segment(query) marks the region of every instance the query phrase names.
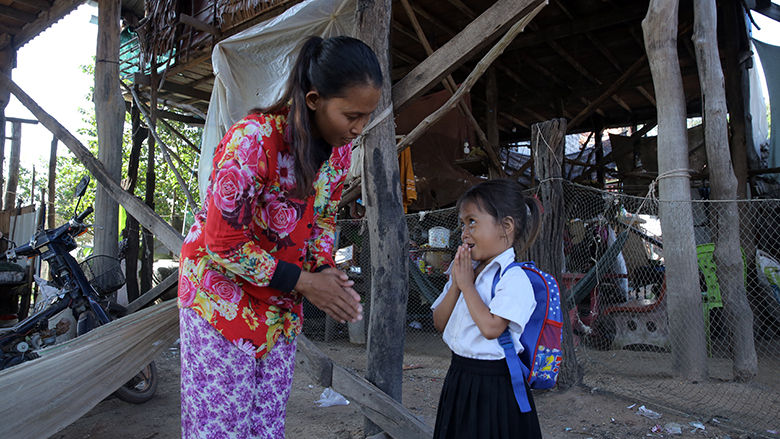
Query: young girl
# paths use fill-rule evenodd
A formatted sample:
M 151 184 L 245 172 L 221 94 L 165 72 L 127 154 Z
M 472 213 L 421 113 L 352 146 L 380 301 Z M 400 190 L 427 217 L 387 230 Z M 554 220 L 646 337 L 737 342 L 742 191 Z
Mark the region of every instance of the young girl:
M 443 333 L 443 338 L 454 354 L 441 392 L 433 439 L 491 439 L 542 438 L 539 424 L 530 389 L 527 393 L 532 411 L 522 414 L 515 398 L 504 351 L 497 339 L 508 326 L 517 353 L 522 351 L 520 336 L 536 305 L 531 283 L 521 268 L 503 271 L 515 258 L 515 245 L 521 254 L 531 245 L 540 229 L 540 208 L 536 200 L 523 194 L 519 183 L 508 180 L 491 180 L 473 187 L 458 200 L 463 243 L 459 248 L 450 269 L 450 277 L 442 293 L 432 306 L 435 327 Z M 493 279 L 500 269 L 501 276 L 491 299 Z
M 280 101 L 268 108 L 254 110 L 229 130 L 215 150 L 214 163 L 203 210 L 198 213 L 181 251 L 179 291 L 181 343 L 181 376 L 182 438 L 284 438 L 285 411 L 293 377 L 296 339 L 302 328 L 302 301 L 303 297 L 338 321 L 356 321 L 362 318 L 359 298 L 346 274 L 336 268 L 332 256 L 336 214 L 344 179 L 350 165 L 351 142 L 360 134 L 380 100 L 382 75 L 375 53 L 361 41 L 347 37 L 322 39 L 314 36 L 305 41 Z

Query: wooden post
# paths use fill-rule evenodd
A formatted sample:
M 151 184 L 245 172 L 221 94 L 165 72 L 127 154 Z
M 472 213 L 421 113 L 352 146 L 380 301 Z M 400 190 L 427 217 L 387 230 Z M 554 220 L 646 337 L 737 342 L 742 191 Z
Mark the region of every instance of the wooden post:
M 58 140 L 55 134 L 53 136 L 50 149 L 50 156 L 48 178 L 48 201 L 47 220 L 48 228 L 52 228 L 56 227 L 56 210 L 55 206 L 56 196 L 55 198 L 56 184 L 55 180 L 56 178 L 57 152 Z
M 5 110 L 10 99 L 10 92 L 8 88 L 0 87 L 0 205 L 2 205 L 4 183 L 3 162 L 5 158 L 6 122 Z M 10 44 L 0 50 L 0 71 L 10 77 L 14 62 L 16 52 Z
M 122 168 L 122 136 L 124 125 L 125 104 L 119 88 L 119 43 L 121 2 L 117 0 L 98 0 L 98 31 L 95 72 L 95 90 L 94 94 L 98 140 L 98 159 L 104 166 L 108 174 L 116 181 L 121 180 Z M 119 204 L 104 187 L 98 184 L 95 199 L 95 223 L 101 227 L 95 227 L 94 250 L 95 254 L 115 257 L 118 253 L 118 234 Z
M 594 130 L 594 146 L 596 162 L 600 162 L 604 158 L 603 143 L 603 138 L 604 128 L 603 119 L 599 116 L 595 116 L 597 123 Z M 597 181 L 602 189 L 605 185 L 605 175 L 603 166 L 596 168 Z
M 22 125 L 20 121 L 12 121 L 12 131 L 11 148 L 9 160 L 8 179 L 6 187 L 6 192 L 4 210 L 14 209 L 16 202 L 16 196 L 18 185 L 18 179 L 19 175 Z
M 487 115 L 486 113 L 487 123 L 487 135 L 489 148 L 495 151 L 499 151 L 499 139 L 498 116 L 499 107 L 498 102 L 498 91 L 496 77 L 496 68 L 492 67 L 488 69 L 487 76 L 486 99 Z M 489 179 L 501 177 L 498 174 L 497 176 L 493 166 L 489 167 Z
M 140 291 L 145 292 L 151 289 L 152 285 L 154 254 L 154 236 L 150 230 L 143 228 L 142 231 L 141 266 L 140 275 Z M 155 173 L 155 140 L 153 136 L 149 135 L 147 139 L 148 152 L 147 157 L 146 181 L 145 204 L 154 211 L 154 194 L 156 182 Z M 150 126 L 149 131 L 155 130 L 154 126 Z M 153 115 L 150 122 L 154 123 Z
M 366 195 L 367 224 L 370 236 L 371 263 L 371 308 L 367 349 L 367 367 L 366 378 L 394 399 L 400 403 L 402 394 L 402 374 L 408 292 L 408 232 L 403 210 L 394 128 L 392 118 L 386 118 L 371 131 L 364 142 L 363 183 Z M 355 18 L 355 36 L 370 46 L 376 53 L 380 63 L 384 79 L 381 98 L 374 117 L 391 105 L 390 48 L 391 0 L 358 0 Z M 382 430 L 366 417 L 364 431 L 365 436 L 378 434 Z
M 672 368 L 674 374 L 686 380 L 700 382 L 708 378 L 707 356 L 704 339 L 702 309 L 694 235 L 692 210 L 690 200 L 690 177 L 688 173 L 688 150 L 685 100 L 677 51 L 677 30 L 678 0 L 651 0 L 647 15 L 642 23 L 645 43 L 656 95 L 658 114 L 658 155 L 659 177 L 659 204 L 661 226 L 664 233 L 664 254 L 666 262 L 667 308 L 672 350 Z
M 704 107 L 704 131 L 707 156 L 710 171 L 711 199 L 725 201 L 711 204 L 711 226 L 715 244 L 713 256 L 723 301 L 723 315 L 731 330 L 731 350 L 735 381 L 751 381 L 757 373 L 757 361 L 753 333 L 753 315 L 746 296 L 743 264 L 740 248 L 740 222 L 737 201 L 737 179 L 732 168 L 728 137 L 727 114 L 723 72 L 719 56 L 716 27 L 717 17 L 715 0 L 694 0 L 694 30 L 692 39 L 695 47 Z
M 531 151 L 538 172 L 537 176 L 540 181 L 539 194 L 543 209 L 540 234 L 533 246 L 529 250 L 527 260 L 534 260 L 537 267 L 555 277 L 562 286 L 561 279 L 564 257 L 561 245 L 566 220 L 562 179 L 562 168 L 565 147 L 566 119 L 560 118 L 531 125 Z M 564 299 L 561 303 L 563 319 L 563 360 L 557 386 L 564 389 L 570 388 L 581 381 L 583 372 L 577 361 L 571 324 L 568 315 L 570 302 Z

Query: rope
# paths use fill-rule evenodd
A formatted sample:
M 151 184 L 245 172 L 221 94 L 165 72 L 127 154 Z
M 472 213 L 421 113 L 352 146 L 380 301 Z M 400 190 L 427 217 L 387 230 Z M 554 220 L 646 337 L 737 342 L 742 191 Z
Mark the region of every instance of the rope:
M 393 107 L 391 103 L 388 107 L 387 107 L 378 115 L 364 128 L 362 133 L 354 141 L 352 147 L 353 150 L 363 145 L 365 141 L 364 138 L 367 137 L 371 130 L 388 117 L 393 111 Z

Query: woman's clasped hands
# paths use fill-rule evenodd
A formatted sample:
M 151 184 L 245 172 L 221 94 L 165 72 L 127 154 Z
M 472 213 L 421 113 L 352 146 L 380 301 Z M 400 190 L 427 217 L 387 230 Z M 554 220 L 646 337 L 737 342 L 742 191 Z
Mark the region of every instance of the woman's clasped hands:
M 316 273 L 302 272 L 294 290 L 304 296 L 315 306 L 339 322 L 356 322 L 363 319 L 359 294 L 352 288 L 354 281 L 349 279 L 347 274 L 343 271 L 335 268 L 328 268 Z

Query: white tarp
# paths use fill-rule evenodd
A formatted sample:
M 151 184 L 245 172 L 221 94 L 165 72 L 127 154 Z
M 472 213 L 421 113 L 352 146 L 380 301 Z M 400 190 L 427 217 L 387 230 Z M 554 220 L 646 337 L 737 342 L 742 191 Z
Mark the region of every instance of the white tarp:
M 211 171 L 214 150 L 223 136 L 234 123 L 247 115 L 252 108 L 271 104 L 280 96 L 303 39 L 311 35 L 318 35 L 324 38 L 341 35 L 351 35 L 354 27 L 354 14 L 357 0 L 308 0 L 294 6 L 275 18 L 257 25 L 220 42 L 215 46 L 212 56 L 212 61 L 215 80 L 201 142 L 201 152 L 198 175 L 201 201 L 205 198 L 208 181 Z

